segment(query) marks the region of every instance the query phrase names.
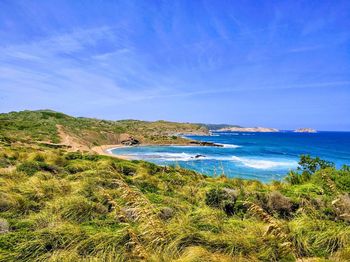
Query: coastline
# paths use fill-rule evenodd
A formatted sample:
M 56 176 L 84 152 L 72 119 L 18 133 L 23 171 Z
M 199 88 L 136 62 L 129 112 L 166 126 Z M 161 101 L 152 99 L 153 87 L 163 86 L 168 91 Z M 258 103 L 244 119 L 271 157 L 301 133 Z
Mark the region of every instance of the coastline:
M 116 145 L 104 145 L 92 147 L 91 150 L 96 153 L 100 155 L 103 155 L 117 158 L 127 160 L 131 160 L 131 158 L 125 155 L 120 155 L 114 154 L 110 151 L 117 148 L 128 147 L 130 146 L 126 146 L 118 144 Z
M 134 159 L 127 155 L 115 154 L 112 153 L 111 150 L 119 148 L 136 147 L 134 146 L 129 146 L 118 144 L 114 145 L 104 145 L 92 147 L 91 149 L 93 152 L 98 154 L 101 155 L 109 156 L 121 159 L 128 160 L 132 160 Z M 136 146 L 183 146 L 196 146 L 200 147 L 204 145 L 198 144 L 190 144 L 186 143 L 188 144 L 141 144 Z M 212 143 L 215 144 L 211 146 L 216 146 L 220 144 L 216 144 Z

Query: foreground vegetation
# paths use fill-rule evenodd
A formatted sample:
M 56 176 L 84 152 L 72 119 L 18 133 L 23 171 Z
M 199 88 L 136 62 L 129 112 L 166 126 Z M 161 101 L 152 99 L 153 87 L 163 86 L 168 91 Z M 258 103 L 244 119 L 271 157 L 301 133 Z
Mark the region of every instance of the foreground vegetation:
M 54 128 L 46 134 L 36 132 L 45 128 L 27 126 L 23 129 L 19 128 L 22 123 L 13 119 L 12 124 L 0 129 L 0 261 L 220 261 L 294 261 L 300 259 L 314 259 L 309 261 L 350 261 L 350 168 L 345 166 L 338 170 L 331 163 L 307 156 L 301 157 L 299 169 L 288 174 L 285 182 L 274 182 L 267 184 L 252 180 L 230 179 L 224 176 L 210 177 L 176 167 L 162 167 L 142 161 L 127 161 L 110 157 L 78 152 L 67 152 L 65 148 L 56 148 L 35 142 L 37 137 L 50 135 L 59 139 Z

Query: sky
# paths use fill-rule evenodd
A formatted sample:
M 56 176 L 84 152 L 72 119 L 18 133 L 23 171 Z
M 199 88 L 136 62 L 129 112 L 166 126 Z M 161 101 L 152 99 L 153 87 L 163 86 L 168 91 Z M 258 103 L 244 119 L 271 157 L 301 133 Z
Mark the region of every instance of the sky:
M 200 0 L 171 1 L 143 0 L 108 1 L 60 0 L 32 1 L 0 0 L 0 112 L 42 109 L 50 109 L 73 115 L 115 120 L 120 119 L 165 120 L 185 122 L 226 123 L 247 126 L 261 126 L 288 129 L 311 127 L 320 130 L 350 130 L 350 0 L 269 1 L 265 0 L 242 1 Z

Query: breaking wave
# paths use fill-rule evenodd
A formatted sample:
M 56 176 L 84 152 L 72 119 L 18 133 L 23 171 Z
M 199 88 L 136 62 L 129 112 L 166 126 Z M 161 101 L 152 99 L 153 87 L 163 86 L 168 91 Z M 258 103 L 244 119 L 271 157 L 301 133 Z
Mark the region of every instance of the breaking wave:
M 289 160 L 270 160 L 256 159 L 233 156 L 232 155 L 232 160 L 240 163 L 244 165 L 245 166 L 257 169 L 265 169 L 284 168 L 294 168 L 298 165 L 297 161 Z
M 240 145 L 230 144 L 216 143 L 219 145 L 221 145 L 225 148 L 237 148 L 242 147 Z

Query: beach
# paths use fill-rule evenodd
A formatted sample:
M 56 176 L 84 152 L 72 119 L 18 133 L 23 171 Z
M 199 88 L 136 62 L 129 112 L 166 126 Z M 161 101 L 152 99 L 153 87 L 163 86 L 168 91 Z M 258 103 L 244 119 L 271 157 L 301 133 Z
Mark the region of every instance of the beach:
M 118 145 L 104 145 L 92 147 L 91 150 L 96 153 L 100 155 L 110 156 L 113 157 L 128 160 L 126 159 L 131 159 L 130 156 L 119 154 L 115 154 L 111 152 L 111 150 L 119 148 L 124 148 L 129 146 L 120 145 L 120 144 Z

